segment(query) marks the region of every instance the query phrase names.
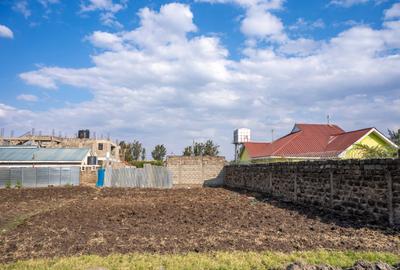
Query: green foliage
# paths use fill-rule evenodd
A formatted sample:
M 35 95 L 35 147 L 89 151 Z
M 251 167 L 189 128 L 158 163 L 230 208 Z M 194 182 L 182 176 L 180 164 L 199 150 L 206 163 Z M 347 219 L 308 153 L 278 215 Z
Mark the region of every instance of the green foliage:
M 164 160 L 167 151 L 164 145 L 163 144 L 159 145 L 161 144 L 157 145 L 156 145 L 154 149 L 151 153 L 152 156 L 154 160 L 160 160 L 158 161 Z
M 367 159 L 378 158 L 392 158 L 396 156 L 397 154 L 397 150 L 393 148 L 388 147 L 376 146 L 371 146 L 364 144 L 359 143 L 355 145 L 353 149 L 360 152 L 361 153 L 363 158 Z
M 146 160 L 146 149 L 144 148 L 143 147 L 141 155 L 141 159 L 142 161 Z
M 150 164 L 156 166 L 164 166 L 163 161 L 159 160 L 147 161 L 143 161 L 143 160 L 141 161 L 133 161 L 129 162 L 129 164 L 138 168 L 143 168 L 144 166 L 144 164 Z
M 186 147 L 185 147 L 183 152 L 183 156 L 191 156 L 193 153 L 192 146 L 188 146 Z
M 7 180 L 5 184 L 6 189 L 7 188 L 11 188 L 11 180 Z
M 211 270 L 216 269 L 222 270 L 235 269 L 251 270 L 262 269 L 284 269 L 289 263 L 299 262 L 316 265 L 327 264 L 336 267 L 347 268 L 353 265 L 359 260 L 374 262 L 380 261 L 393 265 L 397 263 L 400 259 L 398 254 L 379 252 L 334 251 L 319 250 L 304 251 L 288 253 L 278 252 L 250 252 L 238 251 L 222 252 L 202 253 L 168 254 L 132 253 L 134 254 L 112 254 L 107 256 L 89 255 L 44 259 L 34 259 L 6 264 L 0 264 L 0 269 L 11 270 L 34 269 L 38 270 L 51 269 L 61 270 L 68 269 L 159 269 L 166 269 L 170 270 L 181 269 L 207 269 Z
M 219 145 L 215 144 L 214 143 L 212 140 L 207 140 L 205 144 L 204 143 L 203 151 L 203 155 L 210 156 L 217 156 L 219 153 Z
M 22 182 L 23 181 L 19 180 L 16 182 L 16 186 L 14 187 L 18 188 L 22 188 Z
M 121 149 L 121 154 L 124 160 L 128 162 L 132 161 L 132 153 L 131 144 L 124 141 L 121 141 L 119 145 Z
M 131 145 L 131 149 L 132 159 L 138 161 L 140 157 L 142 152 L 142 144 L 138 141 L 136 140 L 135 139 Z
M 136 160 L 136 161 L 140 159 L 140 157 L 143 157 L 143 152 L 145 157 L 145 150 L 140 142 L 136 140 L 134 140 L 133 143 L 125 142 L 126 141 L 121 141 L 119 145 L 121 148 L 121 154 L 125 161 L 130 162 L 134 160 Z
M 198 156 L 202 156 L 200 155 L 207 156 L 217 156 L 219 153 L 219 145 L 215 144 L 212 140 L 208 140 L 204 143 L 195 142 L 194 141 L 193 146 L 188 146 L 184 148 L 183 155 L 186 156 L 192 156 L 190 155 Z
M 400 129 L 396 131 L 388 129 L 389 136 L 391 141 L 399 146 L 400 146 Z

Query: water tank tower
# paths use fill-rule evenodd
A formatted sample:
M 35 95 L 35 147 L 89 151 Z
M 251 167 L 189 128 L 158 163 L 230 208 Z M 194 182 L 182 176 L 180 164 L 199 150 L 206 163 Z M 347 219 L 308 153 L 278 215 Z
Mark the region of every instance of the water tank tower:
M 234 130 L 233 139 L 233 143 L 235 146 L 235 161 L 237 161 L 239 156 L 239 149 L 240 151 L 239 145 L 242 145 L 243 143 L 250 142 L 251 140 L 251 133 L 250 129 L 246 128 L 241 128 Z

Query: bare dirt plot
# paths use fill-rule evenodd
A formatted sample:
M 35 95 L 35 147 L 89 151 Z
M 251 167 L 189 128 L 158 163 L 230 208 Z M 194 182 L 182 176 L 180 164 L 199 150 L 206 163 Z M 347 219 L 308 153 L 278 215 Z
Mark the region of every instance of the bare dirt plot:
M 400 252 L 400 231 L 361 227 L 354 223 L 344 222 L 319 213 L 294 207 L 273 201 L 261 202 L 246 195 L 223 189 L 199 188 L 162 190 L 140 189 L 101 189 L 78 187 L 62 188 L 7 190 L 0 190 L 0 262 L 6 262 L 29 258 L 63 256 L 86 254 L 101 254 L 138 252 L 177 253 L 193 251 L 200 252 L 223 250 L 269 250 L 280 251 L 311 250 L 321 248 L 344 250 L 366 250 Z M 25 218 L 10 227 L 10 220 L 17 220 L 22 214 Z M 8 227 L 5 231 L 2 227 Z

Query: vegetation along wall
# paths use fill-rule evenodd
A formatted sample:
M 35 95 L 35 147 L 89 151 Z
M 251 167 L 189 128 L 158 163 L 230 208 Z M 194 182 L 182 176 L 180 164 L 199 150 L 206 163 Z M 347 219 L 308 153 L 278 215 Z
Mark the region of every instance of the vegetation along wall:
M 307 161 L 292 163 L 287 162 L 267 164 L 231 165 L 225 167 L 225 174 L 224 183 L 227 187 L 244 189 L 269 194 L 293 202 L 320 207 L 347 216 L 359 216 L 367 221 L 376 222 L 381 224 L 400 225 L 400 159 L 374 159 L 372 160 L 339 160 L 317 161 Z

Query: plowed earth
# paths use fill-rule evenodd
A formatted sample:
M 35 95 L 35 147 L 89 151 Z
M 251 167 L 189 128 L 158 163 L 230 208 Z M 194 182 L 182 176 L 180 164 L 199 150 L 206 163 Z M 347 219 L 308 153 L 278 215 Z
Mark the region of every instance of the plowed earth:
M 200 188 L 163 190 L 141 189 L 98 189 L 86 187 L 0 190 L 0 262 L 7 262 L 30 258 L 94 254 L 104 255 L 112 253 L 145 252 L 155 252 L 159 253 L 202 252 L 221 250 L 264 250 L 287 251 L 319 249 L 317 248 L 365 250 L 400 252 L 400 232 L 394 230 L 362 226 L 355 221 L 341 220 L 315 210 L 301 208 L 267 199 L 257 199 L 248 194 L 243 194 L 223 189 Z

